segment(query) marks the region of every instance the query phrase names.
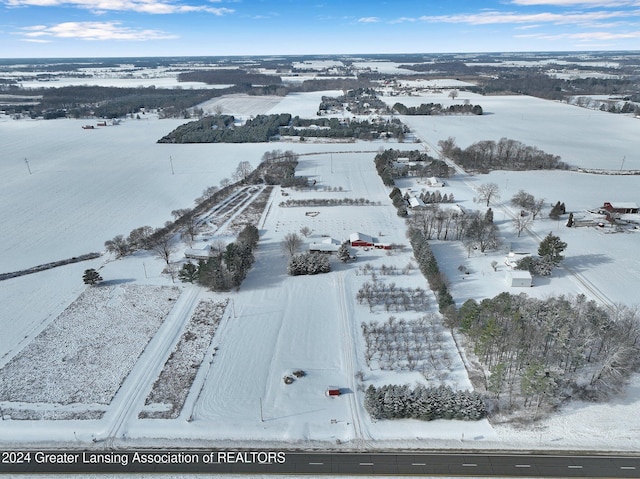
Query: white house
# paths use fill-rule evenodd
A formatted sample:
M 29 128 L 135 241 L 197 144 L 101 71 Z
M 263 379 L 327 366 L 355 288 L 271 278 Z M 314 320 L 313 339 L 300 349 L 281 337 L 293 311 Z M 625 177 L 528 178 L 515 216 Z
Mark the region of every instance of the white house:
M 184 256 L 189 259 L 197 259 L 195 260 L 203 259 L 205 260 L 210 258 L 211 254 L 211 249 L 208 247 L 201 249 L 197 249 L 189 248 L 184 251 Z

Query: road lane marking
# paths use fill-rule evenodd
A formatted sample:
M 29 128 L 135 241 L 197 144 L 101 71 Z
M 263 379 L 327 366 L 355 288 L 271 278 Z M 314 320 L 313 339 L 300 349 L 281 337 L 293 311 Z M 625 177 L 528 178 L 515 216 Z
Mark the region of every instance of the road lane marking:
M 584 467 L 581 465 L 568 465 L 568 468 L 575 469 L 581 469 Z
M 515 467 L 518 468 L 527 468 L 531 467 L 530 465 L 526 464 L 516 464 Z
M 360 463 L 360 466 L 372 466 L 375 464 L 371 462 L 366 462 L 368 463 Z
M 634 470 L 637 468 L 634 466 L 621 466 L 620 469 L 627 470 Z
M 309 465 L 324 465 L 324 463 L 320 462 L 310 462 Z
M 426 466 L 426 463 L 412 463 L 412 466 Z
M 477 464 L 471 463 L 463 463 L 462 466 L 465 467 L 477 467 Z

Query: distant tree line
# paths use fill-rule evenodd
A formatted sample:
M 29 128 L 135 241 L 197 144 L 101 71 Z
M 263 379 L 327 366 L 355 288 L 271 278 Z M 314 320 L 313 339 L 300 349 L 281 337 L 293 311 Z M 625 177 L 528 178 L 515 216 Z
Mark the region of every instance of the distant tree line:
M 546 153 L 536 147 L 526 145 L 516 140 L 503 138 L 498 141 L 488 140 L 476 142 L 463 150 L 456 145 L 454 138 L 450 137 L 448 139 L 439 141 L 438 145 L 445 157 L 449 158 L 466 170 L 485 173 L 495 170 L 529 170 L 552 169 L 568 169 L 568 165 L 560 160 L 559 156 Z
M 408 107 L 401 103 L 395 103 L 392 108 L 400 115 L 440 115 L 463 114 L 483 115 L 483 110 L 480 105 L 462 104 L 451 105 L 446 107 L 439 103 L 434 103 L 422 104 L 416 107 Z
M 197 70 L 188 72 L 178 73 L 178 82 L 200 82 L 212 85 L 235 85 L 239 84 L 260 85 L 278 85 L 282 83 L 282 79 L 278 76 L 251 72 L 241 69 L 215 69 L 211 70 Z
M 454 391 L 448 386 L 440 386 L 436 388 L 431 388 L 420 385 L 413 389 L 406 385 L 386 385 L 378 388 L 370 384 L 365 393 L 364 406 L 373 419 L 402 419 L 411 418 L 426 421 L 441 419 L 474 420 L 480 420 L 486 416 L 486 409 L 482 395 L 472 391 Z
M 292 120 L 291 124 L 286 127 L 280 129 L 280 135 L 285 136 L 314 137 L 331 138 L 349 138 L 367 140 L 372 140 L 382 138 L 403 138 L 409 131 L 408 127 L 396 119 L 380 121 L 358 120 L 352 120 L 342 121 L 337 118 L 330 118 L 302 119 L 296 116 Z
M 291 120 L 291 114 L 277 114 L 273 115 L 259 115 L 252 119 L 247 120 L 243 126 L 234 126 L 235 117 L 226 115 L 207 116 L 199 120 L 193 121 L 180 126 L 160 139 L 157 143 L 247 143 L 268 142 L 278 135 L 280 127 L 288 125 Z
M 213 96 L 230 93 L 224 91 L 165 89 L 150 87 L 124 88 L 92 86 L 71 86 L 58 88 L 45 88 L 27 91 L 29 96 L 40 95 L 41 99 L 39 105 L 29 106 L 20 106 L 18 113 L 29 110 L 32 117 L 42 117 L 49 119 L 60 117 L 79 118 L 95 117 L 100 118 L 118 118 L 145 110 L 156 110 L 167 109 L 174 112 L 173 116 L 183 117 L 188 114 L 187 110 L 197 104 L 209 99 Z

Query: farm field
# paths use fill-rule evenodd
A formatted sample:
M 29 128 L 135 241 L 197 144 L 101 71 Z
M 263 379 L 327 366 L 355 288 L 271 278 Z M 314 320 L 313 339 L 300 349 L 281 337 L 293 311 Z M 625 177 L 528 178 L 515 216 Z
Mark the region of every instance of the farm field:
M 380 362 L 367 365 L 361 323 L 386 321 L 391 315 L 408 320 L 437 311 L 436 301 L 416 267 L 404 275 L 379 277 L 382 282 L 427 290 L 426 311 L 391 312 L 357 303 L 357 291 L 369 277 L 361 270 L 366 264 L 377 270 L 390 265 L 402 270 L 412 259 L 403 220 L 399 219 L 373 166 L 374 151 L 384 148 L 416 149 L 425 145 L 396 143 L 207 145 L 159 145 L 154 142 L 180 122 L 151 118 L 125 121 L 120 125 L 86 132 L 80 128 L 86 121 L 61 120 L 46 122 L 0 118 L 0 136 L 9 139 L 0 166 L 3 170 L 0 218 L 2 225 L 1 273 L 104 248 L 104 241 L 142 225 L 160 226 L 174 209 L 189 206 L 202 190 L 231 175 L 239 161 L 248 160 L 255 166 L 265 150 L 291 149 L 299 153 L 325 153 L 301 157 L 297 172 L 316 181 L 315 187 L 303 191 L 275 188 L 259 222 L 260 240 L 254 265 L 239 291 L 226 294 L 205 292 L 194 286 L 179 284 L 181 305 L 168 314 L 186 324 L 198 299 L 230 300 L 213 340 L 217 349 L 208 351 L 179 419 L 138 419 L 148 392 L 131 385 L 136 377 L 150 387 L 164 360 L 148 368 L 136 364 L 122 391 L 107 407 L 103 419 L 11 422 L 0 433 L 1 441 L 74 441 L 129 441 L 136 444 L 211 441 L 221 444 L 286 444 L 367 449 L 375 447 L 538 448 L 588 448 L 636 450 L 640 425 L 631 413 L 640 403 L 637 377 L 624 397 L 605 405 L 576 403 L 525 432 L 511 425 L 492 426 L 488 421 L 372 421 L 364 410 L 362 389 L 370 384 L 443 382 L 459 390 L 472 386 L 452 337 L 443 330 L 440 348 L 450 359 L 445 376 L 437 377 L 434 370 L 384 370 Z M 582 212 L 609 200 L 636 201 L 633 177 L 594 175 L 571 172 L 500 172 L 477 176 L 455 175 L 445 187 L 465 209 L 483 209 L 473 201 L 477 185 L 492 180 L 501 186 L 502 200 L 492 204 L 504 243 L 531 249 L 551 229 L 569 244 L 564 268 L 525 292 L 540 297 L 558 293 L 586 295 L 600 301 L 631 303 L 639 281 L 637 260 L 630 256 L 640 233 L 611 234 L 591 228 L 570 229 L 548 219 L 537 220 L 530 234 L 517 239 L 510 225 L 511 208 L 504 203 L 521 187 L 551 202 L 564 201 L 569 211 Z M 0 342 L 1 366 L 8 363 L 37 339 L 85 289 L 80 276 L 86 267 L 96 267 L 116 289 L 132 284 L 149 289 L 148 298 L 135 300 L 138 306 L 158 300 L 153 288 L 175 286 L 162 272 L 163 262 L 144 252 L 116 261 L 106 257 L 2 282 L 0 293 L 0 326 L 9 332 Z M 519 97 L 477 100 L 489 114 L 485 117 L 403 118 L 433 151 L 438 140 L 455 135 L 461 147 L 477 139 L 514 138 L 563 156 L 564 161 L 575 164 L 563 151 L 593 168 L 614 168 L 568 130 L 562 142 L 542 125 L 537 133 L 520 126 L 507 127 L 532 99 Z M 281 239 L 307 225 L 312 231 L 306 243 L 332 237 L 342 241 L 356 230 L 405 247 L 387 254 L 385 250 L 358 250 L 358 261 L 345 264 L 332 260 L 333 272 L 313 277 L 288 277 Z M 451 291 L 458 304 L 469 298 L 481 299 L 507 290 L 503 270 L 493 271 L 489 261 L 502 259 L 506 251 L 472 256 L 456 243 L 438 242 L 432 247 L 451 283 Z M 314 99 L 295 95 L 280 102 L 243 106 L 241 97 L 228 102 L 229 112 L 286 112 L 309 115 Z M 367 198 L 375 204 L 364 206 L 314 207 L 279 207 L 281 200 L 313 198 Z M 141 354 L 145 361 L 167 356 L 179 337 L 179 326 L 155 336 L 157 346 Z M 596 114 L 568 106 L 536 100 L 537 107 L 570 123 L 573 115 Z M 627 148 L 607 139 L 600 145 L 590 136 L 590 148 L 625 156 Z M 618 120 L 635 121 L 610 115 L 598 117 L 599 132 L 616 131 Z M 344 394 L 331 400 L 324 395 L 328 386 L 338 387 Z M 306 374 L 286 385 L 282 378 L 300 369 Z M 399 182 L 400 188 L 423 188 L 414 179 Z M 472 273 L 463 278 L 456 268 L 464 263 Z M 599 417 L 599 429 L 587 427 L 589 417 Z M 633 127 L 625 126 L 619 135 L 630 135 Z M 625 167 L 635 168 L 630 152 Z M 27 141 L 37 133 L 38 142 Z M 23 158 L 29 159 L 30 175 Z

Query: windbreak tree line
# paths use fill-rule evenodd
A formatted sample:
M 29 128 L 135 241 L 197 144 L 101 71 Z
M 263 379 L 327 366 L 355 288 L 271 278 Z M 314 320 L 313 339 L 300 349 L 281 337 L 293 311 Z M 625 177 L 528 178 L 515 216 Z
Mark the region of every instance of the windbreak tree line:
M 482 396 L 477 393 L 468 391 L 455 391 L 448 386 L 442 386 L 435 388 L 424 387 L 420 385 L 413 389 L 406 385 L 387 385 L 377 388 L 371 385 L 366 389 L 364 406 L 373 419 L 399 419 L 410 418 L 428 421 L 439 419 L 480 420 L 486 416 L 486 410 Z
M 465 170 L 486 173 L 495 170 L 530 170 L 553 169 L 568 169 L 568 165 L 562 161 L 559 156 L 546 153 L 536 147 L 526 145 L 516 140 L 503 138 L 498 141 L 488 140 L 476 142 L 464 149 L 457 146 L 454 138 L 450 137 L 448 139 L 439 141 L 438 145 L 445 157 L 449 158 Z
M 524 294 L 516 295 L 502 293 L 495 297 L 478 302 L 469 299 L 459 308 L 456 324 L 469 340 L 477 356 L 489 372 L 487 389 L 500 404 L 509 408 L 520 406 L 538 408 L 543 405 L 552 406 L 572 396 L 590 399 L 604 399 L 621 390 L 630 376 L 640 365 L 640 324 L 636 312 L 622 306 L 610 311 L 581 295 L 574 297 L 558 296 L 545 299 L 530 298 Z

